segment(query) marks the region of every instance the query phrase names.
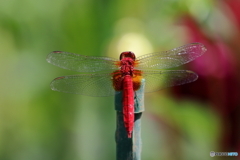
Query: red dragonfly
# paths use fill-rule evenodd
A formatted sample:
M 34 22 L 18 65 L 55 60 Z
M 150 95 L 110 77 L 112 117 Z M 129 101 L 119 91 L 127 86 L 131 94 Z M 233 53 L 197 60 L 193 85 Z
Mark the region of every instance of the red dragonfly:
M 124 124 L 128 137 L 131 138 L 134 122 L 134 93 L 141 85 L 141 81 L 144 77 L 146 83 L 145 86 L 145 92 L 153 92 L 167 87 L 185 84 L 197 80 L 198 76 L 196 73 L 186 70 L 159 70 L 162 69 L 166 69 L 179 66 L 189 62 L 202 55 L 206 50 L 205 46 L 200 43 L 192 43 L 167 51 L 148 54 L 136 58 L 133 52 L 129 51 L 122 52 L 120 56 L 120 60 L 108 57 L 100 57 L 86 56 L 73 53 L 58 51 L 51 52 L 47 57 L 47 61 L 52 64 L 62 68 L 83 73 L 76 75 L 64 76 L 56 78 L 51 82 L 51 89 L 62 92 L 93 96 L 110 96 L 120 91 L 124 92 L 122 97 Z

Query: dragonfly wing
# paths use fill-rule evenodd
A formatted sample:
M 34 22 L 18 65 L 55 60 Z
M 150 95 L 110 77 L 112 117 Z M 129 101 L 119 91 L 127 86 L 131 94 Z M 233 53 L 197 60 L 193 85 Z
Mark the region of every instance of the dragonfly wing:
M 143 76 L 146 82 L 145 87 L 145 92 L 152 92 L 160 90 L 167 87 L 176 86 L 192 82 L 196 80 L 197 80 L 198 76 L 197 74 L 191 71 L 187 70 L 154 70 L 150 71 L 147 71 L 143 72 Z
M 56 78 L 52 81 L 50 85 L 52 90 L 68 93 L 79 94 L 83 95 L 99 97 L 104 96 L 110 96 L 115 94 L 115 90 L 114 90 L 112 85 L 111 74 L 107 73 L 101 73 L 97 74 L 84 74 L 76 75 L 64 76 Z
M 139 63 L 138 67 L 135 68 L 137 69 L 164 69 L 176 67 L 189 62 L 195 59 L 203 54 L 207 50 L 203 44 L 199 43 L 191 43 L 168 51 L 160 52 L 156 53 L 148 54 L 138 57 Z
M 114 64 L 116 64 L 116 60 L 112 58 L 106 57 L 98 57 L 86 56 L 78 54 L 66 52 L 58 51 L 54 51 L 49 54 L 46 59 L 48 62 L 52 64 L 62 68 L 71 70 L 79 72 L 90 72 L 105 71 L 109 70 L 110 71 L 116 70 L 117 66 Z

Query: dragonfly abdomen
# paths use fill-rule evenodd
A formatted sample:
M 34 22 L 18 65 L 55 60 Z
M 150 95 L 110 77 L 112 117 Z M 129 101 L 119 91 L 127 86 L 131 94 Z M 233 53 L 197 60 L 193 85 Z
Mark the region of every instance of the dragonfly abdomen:
M 134 98 L 133 83 L 132 79 L 130 75 L 125 75 L 123 81 L 123 113 L 124 123 L 128 136 L 128 138 L 131 138 L 131 135 L 133 130 L 134 120 Z

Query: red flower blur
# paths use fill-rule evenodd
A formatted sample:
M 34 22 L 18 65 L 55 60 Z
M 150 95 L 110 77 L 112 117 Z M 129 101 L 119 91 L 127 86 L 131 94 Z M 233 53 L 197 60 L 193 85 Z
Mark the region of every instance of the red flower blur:
M 239 63 L 240 39 L 240 33 L 238 32 L 229 39 L 225 39 L 219 35 L 214 35 L 214 33 L 206 34 L 211 32 L 206 28 L 201 28 L 198 24 L 195 19 L 188 15 L 183 18 L 183 25 L 187 28 L 189 36 L 189 42 L 199 42 L 204 44 L 208 50 L 204 55 L 188 65 L 189 69 L 194 71 L 199 75 L 199 79 L 195 82 L 190 84 L 172 88 L 176 96 L 190 96 L 196 99 L 209 103 L 222 119 L 222 140 L 219 148 L 223 151 L 238 151 L 240 154 L 240 125 L 239 121 L 240 111 L 240 74 L 238 74 L 240 69 Z M 234 24 L 240 31 L 240 11 L 238 7 L 240 5 L 240 1 L 231 0 L 227 0 L 225 5 L 229 5 L 230 14 L 235 15 L 236 23 Z

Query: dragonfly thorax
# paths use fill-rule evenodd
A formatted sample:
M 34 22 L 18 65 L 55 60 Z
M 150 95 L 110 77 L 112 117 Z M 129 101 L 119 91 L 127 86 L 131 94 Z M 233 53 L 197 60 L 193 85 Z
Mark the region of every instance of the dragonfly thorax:
M 130 57 L 126 57 L 122 59 L 121 60 L 121 65 L 120 63 L 121 67 L 121 71 L 123 75 L 132 75 L 132 74 L 134 67 L 134 60 Z

